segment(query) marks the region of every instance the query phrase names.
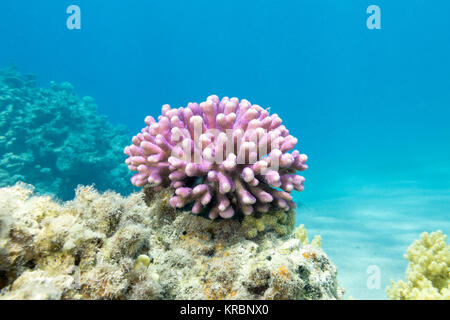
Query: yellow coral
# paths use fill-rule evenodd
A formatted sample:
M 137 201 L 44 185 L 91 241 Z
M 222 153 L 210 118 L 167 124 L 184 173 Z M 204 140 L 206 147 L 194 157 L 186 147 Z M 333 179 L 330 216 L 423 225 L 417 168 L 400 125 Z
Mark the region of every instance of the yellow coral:
M 410 261 L 406 273 L 406 282 L 402 281 L 395 282 L 391 280 L 391 287 L 387 288 L 387 294 L 390 299 L 397 300 L 434 300 L 439 299 L 446 300 L 450 300 L 450 246 L 446 244 L 446 236 L 440 230 L 429 234 L 426 232 L 422 233 L 419 239 L 414 241 L 412 245 L 408 248 L 408 252 L 404 257 Z
M 300 240 L 300 241 L 302 245 L 306 245 L 309 244 L 308 234 L 303 224 L 302 224 L 298 227 L 297 227 L 294 233 L 295 237 Z M 311 245 L 320 248 L 321 246 L 321 241 L 322 239 L 320 235 L 316 235 L 311 242 Z
M 287 235 L 293 231 L 295 223 L 295 211 L 293 210 L 286 212 L 282 210 L 278 210 L 258 215 L 254 215 L 246 216 L 242 222 L 242 228 L 247 238 L 251 239 L 256 237 L 260 233 L 264 231 L 275 231 L 279 236 L 283 236 Z

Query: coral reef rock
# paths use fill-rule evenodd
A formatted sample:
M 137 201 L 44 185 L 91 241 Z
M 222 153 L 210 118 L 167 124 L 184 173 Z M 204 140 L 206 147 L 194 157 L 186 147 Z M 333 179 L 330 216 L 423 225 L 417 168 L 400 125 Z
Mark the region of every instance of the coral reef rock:
M 175 208 L 190 206 L 193 213 L 207 216 L 211 219 L 232 217 L 237 213 L 249 215 L 255 212 L 265 214 L 275 207 L 287 211 L 296 207 L 290 193 L 294 190 L 303 191 L 305 178 L 296 173 L 307 169 L 307 156 L 295 150 L 291 153 L 286 152 L 296 147 L 297 139 L 290 134 L 277 114 L 270 115 L 268 110 L 256 105 L 252 105 L 248 100 L 224 97 L 220 101 L 218 96 L 212 94 L 206 101 L 199 104 L 190 102 L 186 108 L 172 109 L 168 104 L 162 106 L 162 113 L 157 122 L 151 115 L 145 118 L 146 127 L 132 139 L 133 144 L 125 148 L 124 152 L 128 156 L 126 163 L 131 171 L 139 171 L 130 179 L 135 186 L 149 185 L 160 188 L 171 186 L 176 189 L 175 194 L 170 200 L 170 204 Z
M 237 219 L 219 219 L 212 221 L 171 207 L 169 201 L 174 189 L 168 189 L 156 192 L 149 190 L 132 194 L 125 198 L 111 191 L 101 194 L 92 187 L 78 187 L 75 199 L 61 204 L 54 201 L 48 196 L 34 196 L 32 187 L 19 183 L 14 186 L 0 189 L 0 270 L 1 298 L 6 299 L 341 299 L 343 292 L 336 280 L 337 270 L 319 246 L 321 241 L 313 241 L 312 245 L 308 244 L 305 229 L 300 227 L 295 234 L 291 223 L 285 223 L 285 232 L 281 235 L 272 227 L 265 230 L 261 227 L 250 235 Z
M 440 231 L 429 233 L 425 232 L 421 234 L 420 239 L 414 241 L 408 249 L 408 253 L 404 257 L 410 261 L 406 272 L 406 282 L 400 280 L 397 282 L 392 281 L 391 287 L 388 287 L 386 291 L 389 298 L 395 300 L 450 300 L 450 246 L 446 242 L 447 236 Z
M 51 81 L 50 88 L 36 88 L 35 77 L 31 75 L 22 75 L 13 68 L 0 69 L 0 187 L 13 185 L 19 181 L 33 184 L 40 193 L 53 194 L 64 200 L 73 199 L 74 191 L 78 184 L 88 185 L 94 183 L 99 190 L 111 189 L 122 194 L 130 194 L 133 190 L 128 181 L 129 173 L 121 155 L 122 148 L 126 145 L 128 140 L 127 129 L 123 126 L 113 126 L 105 117 L 98 114 L 96 105 L 91 97 L 78 98 L 72 85 L 66 82 L 58 84 Z

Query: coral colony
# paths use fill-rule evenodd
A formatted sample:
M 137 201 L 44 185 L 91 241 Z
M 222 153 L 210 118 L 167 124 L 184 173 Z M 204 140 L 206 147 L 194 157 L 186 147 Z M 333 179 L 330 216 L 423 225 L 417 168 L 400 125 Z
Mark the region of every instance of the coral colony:
M 149 115 L 145 120 L 147 126 L 132 139 L 133 144 L 125 148 L 126 163 L 131 171 L 139 171 L 130 179 L 135 186 L 149 185 L 159 190 L 169 186 L 175 188 L 175 194 L 170 200 L 171 207 L 182 208 L 191 204 L 193 214 L 208 213 L 210 220 L 219 217 L 230 218 L 240 211 L 247 216 L 255 212 L 268 213 L 271 205 L 286 210 L 296 208 L 291 195 L 292 190 L 303 191 L 305 178 L 295 173 L 307 169 L 307 156 L 298 152 L 286 153 L 297 145 L 297 139 L 290 134 L 277 114 L 270 115 L 269 111 L 244 99 L 223 97 L 221 101 L 217 96 L 213 95 L 200 104 L 190 102 L 186 108 L 173 109 L 168 105 L 162 106 L 162 114 L 157 121 Z
M 410 246 L 405 257 L 409 262 L 406 272 L 406 281 L 401 280 L 397 282 L 391 281 L 391 286 L 386 289 L 388 297 L 393 300 L 450 300 L 450 278 L 449 274 L 450 268 L 450 245 L 446 244 L 447 236 L 439 230 L 438 231 L 429 233 L 425 232 L 420 235 L 420 239 L 415 240 Z

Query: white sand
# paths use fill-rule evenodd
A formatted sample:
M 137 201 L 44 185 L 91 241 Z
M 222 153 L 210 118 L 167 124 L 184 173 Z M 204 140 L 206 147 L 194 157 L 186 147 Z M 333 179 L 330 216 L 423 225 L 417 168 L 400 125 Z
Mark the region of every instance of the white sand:
M 410 182 L 405 182 L 392 186 L 372 186 L 359 190 L 349 190 L 345 192 L 349 196 L 313 201 L 309 201 L 304 205 L 299 207 L 297 213 L 297 224 L 305 224 L 307 230 L 311 237 L 316 234 L 321 234 L 323 241 L 323 248 L 338 268 L 340 284 L 346 289 L 346 297 L 352 297 L 356 299 L 387 299 L 385 289 L 390 283 L 390 279 L 398 280 L 404 279 L 407 261 L 403 256 L 410 244 L 424 231 L 432 232 L 439 229 L 450 235 L 450 190 L 434 189 L 420 189 Z M 380 288 L 369 289 L 366 283 L 369 276 L 367 272 L 368 267 L 374 265 L 380 269 Z M 296 194 L 296 201 L 305 201 L 303 195 Z

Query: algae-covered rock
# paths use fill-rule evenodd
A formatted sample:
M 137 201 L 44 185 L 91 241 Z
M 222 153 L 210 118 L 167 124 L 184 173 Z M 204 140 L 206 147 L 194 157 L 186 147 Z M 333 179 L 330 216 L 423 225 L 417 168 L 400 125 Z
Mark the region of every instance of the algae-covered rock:
M 169 189 L 157 193 L 141 192 L 132 194 L 126 198 L 112 192 L 98 193 L 93 187 L 78 187 L 75 200 L 62 203 L 55 202 L 50 197 L 33 196 L 32 189 L 22 184 L 0 189 L 0 275 L 3 299 L 337 299 L 342 298 L 342 290 L 336 281 L 336 268 L 319 246 L 307 244 L 293 234 L 290 228 L 281 233 L 272 227 L 259 231 L 256 237 L 249 239 L 248 230 L 239 220 L 217 220 L 213 221 L 171 208 L 168 202 L 174 191 Z

